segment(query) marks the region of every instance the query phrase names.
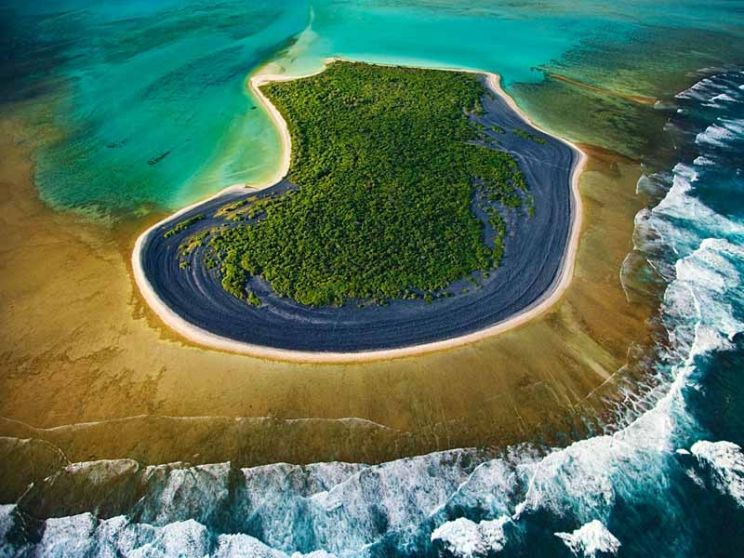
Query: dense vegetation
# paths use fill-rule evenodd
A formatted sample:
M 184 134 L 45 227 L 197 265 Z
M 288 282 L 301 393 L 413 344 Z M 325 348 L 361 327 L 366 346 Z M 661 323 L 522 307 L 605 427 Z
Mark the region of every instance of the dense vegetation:
M 164 238 L 169 238 L 185 230 L 197 222 L 203 220 L 205 215 L 199 214 L 179 222 L 169 229 L 163 234 Z
M 209 241 L 219 263 L 224 289 L 257 305 L 257 298 L 246 285 L 250 276 L 259 276 L 269 282 L 275 292 L 308 305 L 339 305 L 351 300 L 383 302 L 395 298 L 427 298 L 439 296 L 452 281 L 498 266 L 506 232 L 503 210 L 520 208 L 529 197 L 524 179 L 512 155 L 485 147 L 478 139 L 483 130 L 473 119 L 482 111 L 480 101 L 488 93 L 478 76 L 472 74 L 338 62 L 317 76 L 265 85 L 263 89 L 288 122 L 292 139 L 292 159 L 289 179 L 299 188 L 284 194 L 221 208 L 222 216 L 246 221 L 222 230 Z M 481 207 L 488 223 L 480 221 L 473 208 Z M 493 241 L 486 242 L 486 228 L 491 229 Z
M 514 134 L 523 139 L 531 141 L 535 143 L 542 144 L 547 144 L 546 140 L 543 137 L 533 134 L 526 130 L 520 128 L 516 128 L 512 130 Z

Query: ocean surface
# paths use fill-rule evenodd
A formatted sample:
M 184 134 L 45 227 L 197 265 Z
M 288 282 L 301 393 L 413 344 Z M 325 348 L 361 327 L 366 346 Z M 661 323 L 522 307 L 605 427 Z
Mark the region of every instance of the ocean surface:
M 659 296 L 646 389 L 629 392 L 604 431 L 561 448 L 544 447 L 537 441 L 496 453 L 466 448 L 374 465 L 330 463 L 303 466 L 277 464 L 241 469 L 225 464 L 142 466 L 128 459 L 71 464 L 0 508 L 0 555 L 99 556 L 427 556 L 740 556 L 744 543 L 744 167 L 744 2 L 732 1 L 691 2 L 611 1 L 429 2 L 89 2 L 1 3 L 0 93 L 3 103 L 24 103 L 39 132 L 35 143 L 36 181 L 42 198 L 52 207 L 118 223 L 157 210 L 173 209 L 236 182 L 260 180 L 271 174 L 278 152 L 278 138 L 243 86 L 247 74 L 270 60 L 296 73 L 317 67 L 325 56 L 338 55 L 363 60 L 477 68 L 502 73 L 509 93 L 539 122 L 559 134 L 636 159 L 646 170 L 637 190 L 649 203 L 636 217 L 634 248 L 619 273 L 630 297 Z

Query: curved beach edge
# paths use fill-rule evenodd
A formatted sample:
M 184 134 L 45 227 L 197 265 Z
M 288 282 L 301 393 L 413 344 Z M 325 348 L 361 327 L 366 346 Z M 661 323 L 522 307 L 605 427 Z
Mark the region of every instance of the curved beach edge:
M 345 363 L 394 359 L 450 349 L 473 343 L 521 326 L 549 310 L 561 297 L 570 284 L 573 276 L 582 223 L 582 203 L 579 188 L 579 179 L 585 167 L 588 157 L 578 146 L 537 126 L 502 88 L 499 74 L 450 67 L 443 70 L 483 74 L 491 90 L 502 98 L 510 108 L 533 127 L 567 145 L 578 155 L 571 172 L 571 218 L 570 234 L 562 259 L 560 270 L 550 287 L 533 303 L 512 316 L 493 325 L 475 332 L 438 341 L 396 348 L 354 352 L 316 352 L 282 349 L 242 342 L 215 334 L 194 325 L 181 317 L 163 302 L 147 278 L 142 265 L 142 249 L 150 234 L 159 227 L 178 218 L 185 213 L 207 201 L 235 192 L 243 192 L 247 189 L 260 190 L 273 186 L 288 174 L 291 157 L 291 139 L 287 124 L 278 110 L 260 90 L 260 86 L 269 82 L 301 79 L 324 71 L 327 65 L 342 58 L 328 58 L 318 72 L 297 76 L 280 75 L 259 70 L 248 81 L 248 88 L 268 114 L 280 134 L 282 151 L 280 166 L 272 179 L 259 184 L 237 184 L 224 189 L 214 195 L 183 208 L 151 226 L 138 237 L 135 243 L 131 260 L 134 279 L 145 301 L 165 324 L 189 341 L 210 348 L 264 359 L 308 363 Z

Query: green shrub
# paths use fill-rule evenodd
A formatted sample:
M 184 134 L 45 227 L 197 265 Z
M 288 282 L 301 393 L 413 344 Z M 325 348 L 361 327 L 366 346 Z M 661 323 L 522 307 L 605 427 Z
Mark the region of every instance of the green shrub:
M 352 299 L 382 303 L 394 298 L 420 297 L 430 301 L 454 280 L 497 266 L 502 256 L 505 226 L 496 207 L 519 208 L 528 188 L 513 156 L 472 143 L 482 129 L 472 116 L 482 110 L 480 100 L 488 93 L 480 78 L 474 74 L 336 62 L 319 75 L 292 81 L 269 83 L 262 88 L 287 121 L 292 138 L 290 180 L 299 187 L 297 191 L 261 200 L 254 205 L 233 205 L 222 213 L 240 213 L 253 219 L 216 234 L 210 244 L 220 262 L 223 288 L 241 298 L 249 297 L 244 288 L 249 276 L 262 276 L 276 293 L 309 305 L 340 305 Z M 496 234 L 493 248 L 484 243 L 484 225 L 472 211 L 473 199 L 484 205 Z

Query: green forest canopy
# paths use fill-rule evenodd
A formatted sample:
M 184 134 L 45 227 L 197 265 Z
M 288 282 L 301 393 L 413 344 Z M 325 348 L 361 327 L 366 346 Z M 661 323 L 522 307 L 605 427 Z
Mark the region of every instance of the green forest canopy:
M 382 302 L 397 298 L 432 298 L 457 279 L 499 266 L 506 231 L 500 208 L 518 208 L 529 198 L 525 181 L 513 156 L 477 143 L 483 132 L 470 116 L 481 112 L 481 100 L 488 92 L 478 75 L 466 73 L 335 62 L 320 74 L 298 80 L 266 84 L 261 88 L 287 120 L 292 140 L 291 164 L 288 178 L 299 189 L 265 199 L 250 213 L 250 220 L 220 231 L 209 242 L 221 271 L 223 288 L 255 305 L 261 303 L 246 285 L 250 276 L 261 276 L 277 293 L 307 305 L 340 305 L 350 300 Z M 473 212 L 474 203 L 481 205 L 496 236 L 490 246 L 485 240 L 485 225 Z

